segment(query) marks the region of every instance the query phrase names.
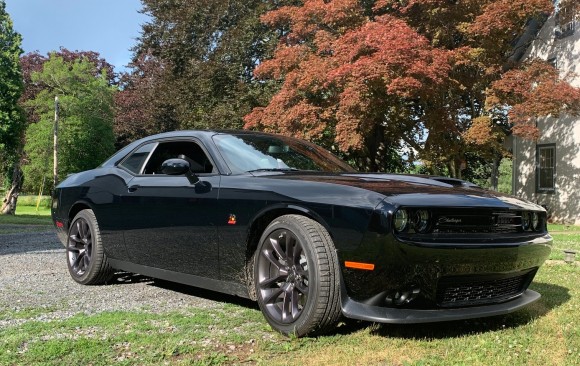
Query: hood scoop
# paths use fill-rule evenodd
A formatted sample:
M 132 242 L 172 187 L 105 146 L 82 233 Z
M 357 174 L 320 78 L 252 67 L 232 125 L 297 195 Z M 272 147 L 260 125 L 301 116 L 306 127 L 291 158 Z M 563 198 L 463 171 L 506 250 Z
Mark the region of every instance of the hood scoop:
M 475 184 L 459 179 L 440 176 L 422 175 L 408 175 L 390 174 L 386 173 L 384 174 L 342 174 L 345 176 L 350 176 L 355 177 L 364 181 L 403 181 L 409 183 L 421 184 L 426 185 L 431 185 L 449 188 L 451 187 L 474 188 L 481 188 Z
M 474 188 L 482 188 L 477 185 L 473 183 L 455 178 L 444 177 L 440 176 L 422 176 L 425 178 L 433 180 L 447 184 L 455 187 Z

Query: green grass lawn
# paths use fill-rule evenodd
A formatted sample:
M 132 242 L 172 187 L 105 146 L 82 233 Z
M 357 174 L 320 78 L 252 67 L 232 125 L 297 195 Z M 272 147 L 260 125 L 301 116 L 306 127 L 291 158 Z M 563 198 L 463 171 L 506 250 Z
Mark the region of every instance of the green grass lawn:
M 0 215 L 0 225 L 4 224 L 9 225 L 52 225 L 51 216 L 50 218 L 50 213 L 47 215 L 21 214 L 13 215 Z
M 418 325 L 382 325 L 352 322 L 339 326 L 334 334 L 316 338 L 288 339 L 272 332 L 259 311 L 242 305 L 226 304 L 220 309 L 207 309 L 187 308 L 177 312 L 153 314 L 146 310 L 138 312 L 110 312 L 87 316 L 80 314 L 67 320 L 35 321 L 55 309 L 28 309 L 16 312 L 0 309 L 0 320 L 17 318 L 23 320 L 23 324 L 0 328 L 0 365 L 51 365 L 74 364 L 109 365 L 203 365 L 236 364 L 299 365 L 530 365 L 580 365 L 580 299 L 579 295 L 580 267 L 554 262 L 543 266 L 531 287 L 543 294 L 540 301 L 523 310 L 510 315 L 465 321 Z
M 276 365 L 492 365 L 496 366 L 539 365 L 580 365 L 580 266 L 557 261 L 544 264 L 530 287 L 542 294 L 541 300 L 525 309 L 509 315 L 464 321 L 417 325 L 385 325 L 360 322 L 342 323 L 333 334 L 315 338 L 289 339 L 272 332 L 258 310 L 230 302 L 217 309 L 185 308 L 177 312 L 154 314 L 147 310 L 130 312 L 107 312 L 89 316 L 79 314 L 66 320 L 46 320 L 55 309 L 38 307 L 20 310 L 0 309 L 0 320 L 19 319 L 19 325 L 0 326 L 0 365 L 158 365 L 162 364 L 175 365 L 259 364 Z M 562 249 L 580 250 L 580 230 L 559 228 L 549 225 L 554 237 L 554 247 L 550 259 L 562 259 Z M 12 216 L 17 223 L 50 225 L 50 216 L 29 214 Z M 8 218 L 0 215 L 0 225 Z
M 16 215 L 40 216 L 50 216 L 51 212 L 50 208 L 44 207 L 29 206 L 21 205 L 17 205 L 16 211 Z
M 548 230 L 551 232 L 562 232 L 560 231 L 567 232 L 575 232 L 580 233 L 580 227 L 579 225 L 575 225 L 555 224 L 548 224 Z
M 556 225 L 550 224 L 548 228 L 554 240 L 550 259 L 556 260 L 560 260 L 564 259 L 564 250 L 572 250 L 577 252 L 577 258 L 580 258 L 580 226 L 566 225 Z
M 580 258 L 580 231 L 576 234 L 562 234 L 556 233 L 552 234 L 553 238 L 553 245 L 551 254 L 549 259 L 562 260 L 564 257 L 564 250 L 572 250 L 577 252 L 576 256 L 578 261 Z
M 23 206 L 17 205 L 16 215 L 0 215 L 0 225 L 4 224 L 7 225 L 52 225 L 52 221 L 50 215 L 50 209 L 44 208 L 40 208 L 37 212 L 35 207 L 27 206 Z
M 24 196 L 19 198 L 16 210 L 16 215 L 0 215 L 0 225 L 4 224 L 11 225 L 52 225 L 50 205 L 47 206 L 43 200 L 43 204 L 37 209 L 35 201 L 31 199 L 20 199 L 23 198 L 31 198 L 28 196 Z

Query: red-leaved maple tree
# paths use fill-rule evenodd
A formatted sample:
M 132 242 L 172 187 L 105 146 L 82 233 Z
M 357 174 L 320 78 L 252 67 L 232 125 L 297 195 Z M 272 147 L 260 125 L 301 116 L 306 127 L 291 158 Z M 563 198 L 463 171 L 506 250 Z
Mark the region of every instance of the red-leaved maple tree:
M 577 114 L 580 109 L 580 90 L 563 81 L 554 67 L 546 62 L 537 60 L 526 64 L 521 68 L 512 70 L 505 73 L 500 80 L 493 82 L 487 100 L 487 110 L 502 108 L 507 104 L 511 107 L 508 113 L 509 119 L 513 126 L 512 130 L 514 134 L 527 138 L 536 139 L 540 136 L 535 123 L 537 117 L 551 115 L 556 117 L 561 113 Z
M 255 77 L 262 80 L 279 80 L 280 88 L 267 105 L 256 108 L 245 117 L 245 127 L 303 137 L 337 149 L 358 164 L 360 169 L 383 170 L 388 156 L 383 153 L 404 145 L 410 147 L 407 153 L 411 158 L 416 151 L 424 162 L 446 166 L 450 175 L 460 176 L 466 152 L 501 154 L 501 140 L 505 135 L 505 111 L 509 109 L 509 123 L 514 124 L 513 133 L 528 137 L 536 136 L 528 128 L 530 119 L 567 107 L 570 112 L 578 108 L 578 91 L 559 78 L 555 69 L 546 63 L 534 63 L 518 66 L 518 52 L 530 42 L 516 42 L 529 28 L 530 19 L 540 20 L 554 8 L 550 0 L 468 0 L 451 2 L 446 0 L 389 0 L 367 1 L 345 0 L 305 0 L 302 5 L 283 7 L 265 14 L 262 21 L 282 34 L 274 58 L 262 62 L 255 70 Z

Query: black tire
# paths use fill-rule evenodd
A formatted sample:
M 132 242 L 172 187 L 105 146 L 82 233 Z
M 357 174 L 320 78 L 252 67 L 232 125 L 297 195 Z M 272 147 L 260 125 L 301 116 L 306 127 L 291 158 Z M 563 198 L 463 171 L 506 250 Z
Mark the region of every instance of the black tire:
M 323 333 L 335 327 L 341 315 L 340 304 L 340 280 L 339 269 L 334 245 L 328 233 L 322 225 L 312 219 L 298 215 L 284 215 L 274 220 L 263 233 L 254 257 L 254 283 L 258 304 L 268 323 L 276 330 L 285 335 L 305 336 Z
M 70 275 L 77 282 L 84 285 L 94 285 L 105 284 L 112 276 L 114 272 L 108 263 L 107 258 L 102 243 L 98 223 L 93 211 L 89 209 L 86 209 L 81 211 L 75 216 L 69 229 L 66 251 L 67 264 Z

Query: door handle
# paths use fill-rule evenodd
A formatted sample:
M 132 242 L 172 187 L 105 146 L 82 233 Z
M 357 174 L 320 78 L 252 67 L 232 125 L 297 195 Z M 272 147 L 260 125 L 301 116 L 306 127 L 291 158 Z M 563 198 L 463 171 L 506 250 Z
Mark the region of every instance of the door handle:
M 137 191 L 140 187 L 139 185 L 133 185 L 128 188 L 128 192 L 133 192 Z

